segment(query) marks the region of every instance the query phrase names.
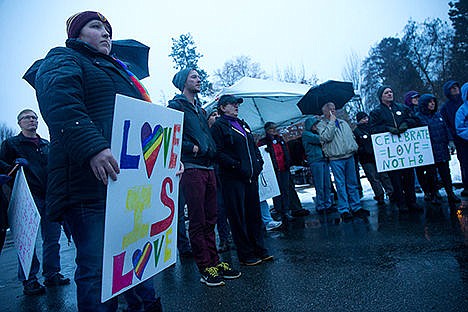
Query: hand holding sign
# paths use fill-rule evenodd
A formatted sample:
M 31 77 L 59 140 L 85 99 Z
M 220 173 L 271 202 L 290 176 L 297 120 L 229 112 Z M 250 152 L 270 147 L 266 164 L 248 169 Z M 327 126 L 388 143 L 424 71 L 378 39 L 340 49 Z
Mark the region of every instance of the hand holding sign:
M 96 155 L 92 157 L 90 161 L 90 165 L 97 179 L 101 181 L 106 185 L 108 184 L 108 174 L 112 180 L 117 181 L 117 174 L 120 173 L 119 165 L 113 156 L 110 149 L 108 148 L 103 150 Z

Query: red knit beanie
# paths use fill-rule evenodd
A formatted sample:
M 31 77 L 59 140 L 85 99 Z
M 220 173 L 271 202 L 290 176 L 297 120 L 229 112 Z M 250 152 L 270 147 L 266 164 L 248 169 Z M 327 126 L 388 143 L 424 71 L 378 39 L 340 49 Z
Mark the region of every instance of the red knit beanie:
M 102 22 L 105 26 L 108 31 L 111 38 L 112 38 L 112 27 L 108 21 L 103 15 L 98 12 L 90 11 L 86 11 L 77 13 L 70 17 L 66 22 L 68 38 L 75 38 L 79 37 L 81 29 L 91 20 L 98 20 Z

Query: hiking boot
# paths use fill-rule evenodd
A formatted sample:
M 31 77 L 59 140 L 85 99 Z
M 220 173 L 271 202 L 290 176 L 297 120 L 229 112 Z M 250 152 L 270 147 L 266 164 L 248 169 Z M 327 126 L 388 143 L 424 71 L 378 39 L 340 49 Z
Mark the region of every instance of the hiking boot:
M 306 209 L 298 209 L 300 210 L 296 210 L 291 213 L 292 216 L 295 217 L 301 217 L 308 216 L 310 213 L 310 211 Z
M 456 196 L 453 192 L 454 191 L 450 192 L 447 195 L 449 203 L 461 203 L 461 199 Z
M 216 267 L 218 271 L 219 276 L 223 277 L 225 279 L 235 279 L 240 277 L 241 276 L 241 272 L 238 271 L 232 268 L 231 268 L 229 264 L 225 262 L 220 262 Z
M 362 209 L 356 210 L 358 211 L 353 212 L 353 216 L 361 218 L 367 218 L 370 214 L 370 212 L 366 210 L 361 208 Z
M 261 259 L 257 258 L 250 258 L 252 259 L 247 259 L 239 262 L 242 263 L 240 264 L 247 266 L 254 266 L 259 264 L 263 261 Z
M 266 254 L 260 257 L 262 262 L 273 261 L 274 257 L 273 256 L 269 254 Z
M 62 274 L 58 273 L 51 277 L 44 280 L 44 285 L 48 287 L 59 286 L 67 285 L 70 284 L 70 280 L 69 278 L 65 278 Z
M 201 276 L 200 281 L 210 287 L 222 286 L 225 285 L 224 281 L 223 281 L 221 276 L 219 276 L 218 269 L 215 267 L 208 267 L 201 272 Z
M 45 294 L 46 291 L 44 286 L 40 284 L 37 280 L 34 280 L 34 281 L 24 284 L 23 288 L 23 292 L 25 295 L 32 296 Z
M 341 218 L 343 222 L 349 222 L 353 220 L 353 216 L 348 212 L 345 212 L 341 214 Z

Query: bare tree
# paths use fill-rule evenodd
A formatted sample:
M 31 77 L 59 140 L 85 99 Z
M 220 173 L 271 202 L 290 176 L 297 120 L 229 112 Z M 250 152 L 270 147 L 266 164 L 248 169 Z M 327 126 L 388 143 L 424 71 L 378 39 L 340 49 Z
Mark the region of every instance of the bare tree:
M 426 89 L 437 96 L 442 96 L 441 92 L 443 83 L 449 79 L 449 63 L 451 51 L 451 44 L 453 36 L 453 31 L 447 23 L 437 18 L 432 20 L 427 20 L 422 23 L 417 23 L 413 21 L 409 21 L 405 28 L 405 34 L 401 41 L 408 46 L 409 52 L 408 57 L 414 65 L 421 77 L 424 83 Z
M 15 135 L 15 130 L 9 127 L 4 123 L 1 123 L 0 126 L 0 142 L 2 142 L 6 139 Z
M 360 91 L 362 82 L 361 68 L 362 64 L 362 60 L 359 56 L 355 51 L 351 51 L 351 53 L 346 57 L 346 61 L 345 66 L 342 71 L 342 78 L 344 81 L 348 81 L 353 83 L 354 90 Z
M 317 85 L 318 80 L 317 75 L 313 74 L 307 77 L 304 65 L 302 64 L 299 69 L 298 69 L 293 66 L 289 65 L 281 69 L 279 68 L 276 69 L 276 76 L 277 80 L 285 82 L 305 84 L 313 86 Z
M 228 87 L 232 85 L 236 82 L 243 77 L 260 78 L 267 78 L 264 71 L 259 63 L 254 61 L 248 56 L 241 55 L 233 58 L 225 62 L 222 68 L 215 70 L 214 75 L 218 80 L 216 83 L 222 87 Z

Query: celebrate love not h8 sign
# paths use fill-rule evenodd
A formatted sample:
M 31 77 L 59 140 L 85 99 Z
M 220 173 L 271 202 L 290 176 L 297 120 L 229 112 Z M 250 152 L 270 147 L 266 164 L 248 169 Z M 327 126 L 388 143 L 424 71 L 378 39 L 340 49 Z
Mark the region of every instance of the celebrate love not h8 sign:
M 180 154 L 182 141 L 183 113 L 168 108 L 117 94 L 116 98 L 111 146 L 111 150 L 120 167 L 120 172 L 117 181 L 110 181 L 107 190 L 103 262 L 102 291 L 101 298 L 103 302 L 135 286 L 175 263 L 176 259 L 177 214 L 179 177 L 175 176 L 180 166 Z
M 399 135 L 395 135 L 388 132 L 371 135 L 372 140 L 377 170 L 379 172 L 383 172 L 407 168 L 434 164 L 434 160 L 428 127 L 424 126 L 425 127 L 412 128 Z

